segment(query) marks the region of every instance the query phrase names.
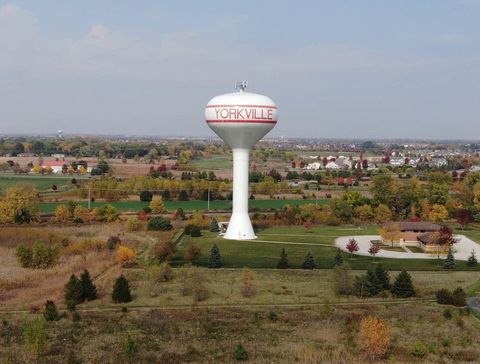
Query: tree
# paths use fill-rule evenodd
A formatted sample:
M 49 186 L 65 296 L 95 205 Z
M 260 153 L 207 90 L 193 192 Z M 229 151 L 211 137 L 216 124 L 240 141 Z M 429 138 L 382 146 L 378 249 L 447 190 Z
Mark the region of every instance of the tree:
M 378 230 L 378 234 L 381 236 L 384 241 L 390 241 L 392 247 L 395 240 L 399 240 L 402 236 L 401 232 L 400 227 L 398 224 L 394 223 L 388 223 L 390 224 L 385 224 L 383 227 Z
M 430 213 L 429 211 L 428 219 L 431 221 L 437 222 L 441 222 L 445 221 L 448 217 L 448 211 L 445 207 L 444 205 L 436 204 L 434 204 L 431 208 Z
M 457 287 L 452 293 L 452 303 L 453 305 L 458 307 L 462 307 L 466 305 L 466 294 L 462 287 Z
M 397 276 L 392 287 L 391 291 L 394 296 L 403 298 L 414 297 L 416 294 L 410 274 L 407 271 L 403 270 Z
M 461 225 L 462 229 L 463 230 L 465 226 L 466 226 L 474 221 L 472 214 L 469 209 L 458 209 L 456 212 L 456 221 Z
M 363 292 L 367 296 L 373 297 L 380 293 L 383 289 L 383 287 L 382 283 L 374 270 L 370 269 L 368 269 L 365 275 L 365 279 L 364 283 Z
M 50 300 L 47 300 L 44 308 L 43 315 L 46 321 L 56 321 L 60 320 L 60 316 L 58 312 L 57 308 L 54 302 Z
M 114 303 L 126 303 L 131 301 L 132 300 L 131 295 L 129 284 L 126 278 L 122 275 L 120 275 L 115 281 L 112 293 L 112 299 Z
M 302 266 L 302 269 L 315 269 L 316 267 L 316 266 L 313 255 L 309 252 L 305 255 L 301 268 Z
M 396 196 L 397 187 L 398 187 L 396 182 L 391 175 L 385 174 L 379 174 L 373 178 L 371 190 L 374 200 L 378 201 L 380 204 L 384 204 L 390 208 L 394 205 Z
M 383 290 L 388 290 L 391 288 L 389 272 L 384 268 L 382 264 L 378 264 L 375 268 L 375 274 L 379 283 L 380 283 Z
M 218 232 L 220 231 L 218 222 L 216 218 L 217 217 L 212 217 L 210 224 L 210 232 Z
M 215 243 L 211 249 L 211 250 L 209 262 L 209 267 L 212 268 L 220 268 L 222 265 L 221 261 L 221 257 L 219 249 L 217 245 Z
M 165 211 L 165 208 L 162 197 L 157 195 L 152 198 L 150 203 L 149 206 L 151 208 L 151 212 L 154 214 L 159 214 Z
M 456 268 L 455 261 L 452 251 L 451 247 L 449 247 L 446 259 L 445 260 L 443 266 L 444 269 L 454 269 Z
M 390 330 L 386 323 L 375 317 L 367 316 L 360 321 L 360 338 L 361 348 L 366 357 L 372 360 L 384 357 L 389 349 L 390 341 Z
M 437 290 L 436 295 L 436 300 L 438 304 L 443 304 L 448 305 L 452 304 L 453 301 L 452 294 L 448 289 L 443 289 L 445 288 Z
M 148 230 L 159 231 L 167 231 L 172 229 L 172 225 L 171 224 L 170 219 L 160 216 L 156 216 L 151 218 L 148 222 L 147 226 Z
M 359 249 L 359 248 L 358 244 L 354 238 L 350 238 L 348 244 L 347 242 L 346 249 L 350 252 L 351 258 L 353 255 L 353 253 L 358 251 Z
M 285 248 L 282 248 L 279 260 L 277 264 L 277 269 L 285 269 L 289 268 L 289 266 L 287 254 Z
M 6 189 L 4 198 L 0 200 L 0 224 L 11 223 L 15 223 L 20 224 L 25 223 L 29 223 L 37 218 L 38 212 L 39 194 L 37 189 L 32 185 L 19 183 L 13 187 Z
M 467 262 L 467 266 L 472 267 L 476 267 L 478 263 L 478 262 L 476 258 L 474 250 L 472 250 L 471 254 L 468 259 Z
M 350 295 L 352 292 L 352 288 L 351 269 L 348 265 L 344 264 L 339 266 L 335 266 L 334 269 L 333 276 L 334 290 L 337 295 Z
M 387 205 L 383 204 L 380 204 L 375 210 L 375 222 L 382 224 L 392 220 L 392 213 L 390 209 Z
M 80 280 L 82 288 L 82 301 L 91 301 L 97 298 L 97 292 L 96 287 L 90 277 L 89 271 L 85 270 L 84 271 L 80 276 Z
M 177 250 L 174 243 L 172 241 L 169 241 L 165 242 L 157 243 L 154 247 L 154 254 L 158 261 L 161 263 L 170 261 L 176 254 Z
M 373 243 L 371 243 L 369 250 L 368 249 L 369 254 L 373 256 L 374 260 L 376 255 L 380 250 L 380 248 L 379 244 Z
M 65 301 L 69 310 L 74 310 L 77 304 L 80 304 L 82 301 L 82 296 L 83 292 L 82 289 L 82 285 L 79 279 L 73 274 L 72 274 L 69 280 L 66 284 L 64 288 L 64 295 Z
M 62 204 L 62 205 L 57 206 L 55 210 L 55 216 L 58 222 L 62 223 L 66 223 L 71 220 L 72 216 L 72 215 L 70 211 L 67 207 L 67 206 Z
M 336 254 L 334 260 L 334 267 L 343 265 L 343 259 L 341 251 L 338 247 L 336 250 Z

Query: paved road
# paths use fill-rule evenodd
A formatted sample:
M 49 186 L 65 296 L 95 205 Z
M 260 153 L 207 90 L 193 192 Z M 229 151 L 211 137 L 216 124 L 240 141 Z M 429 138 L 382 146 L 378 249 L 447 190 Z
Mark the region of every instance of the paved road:
M 467 298 L 467 305 L 471 310 L 476 312 L 479 316 L 480 314 L 480 297 L 471 297 Z
M 467 261 L 472 251 L 476 252 L 478 258 L 480 255 L 480 245 L 474 241 L 462 235 L 454 235 L 459 240 L 454 246 L 454 259 Z M 335 245 L 344 251 L 347 251 L 346 246 L 351 238 L 355 238 L 359 247 L 359 251 L 355 254 L 366 256 L 370 255 L 368 251 L 372 240 L 381 240 L 381 237 L 377 235 L 368 235 L 364 236 L 348 236 L 340 237 L 335 240 Z M 419 253 L 405 252 L 389 251 L 381 249 L 376 256 L 384 258 L 407 259 L 437 259 L 437 255 L 433 254 Z

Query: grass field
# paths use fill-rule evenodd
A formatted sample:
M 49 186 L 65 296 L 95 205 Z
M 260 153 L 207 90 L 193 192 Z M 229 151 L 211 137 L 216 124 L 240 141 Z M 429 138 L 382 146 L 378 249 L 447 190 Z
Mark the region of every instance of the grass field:
M 231 168 L 233 163 L 231 159 L 226 156 L 222 155 L 213 155 L 212 157 L 208 159 L 204 158 L 199 159 L 195 159 L 190 162 L 190 165 L 203 169 L 220 169 Z
M 54 176 L 50 175 L 46 176 L 33 176 L 13 175 L 0 175 L 0 190 L 4 190 L 15 185 L 19 183 L 29 183 L 34 185 L 40 191 L 50 190 L 54 183 L 58 187 L 70 184 L 70 182 L 73 177 L 71 176 L 66 177 L 64 176 Z M 73 176 L 78 180 L 80 178 L 77 176 Z
M 378 226 L 370 226 L 360 229 L 340 227 L 331 227 L 320 226 L 312 228 L 308 233 L 301 227 L 278 227 L 265 229 L 257 233 L 258 239 L 251 241 L 242 241 L 228 240 L 218 237 L 216 233 L 204 232 L 202 236 L 197 238 L 185 236 L 181 242 L 175 262 L 179 264 L 185 263 L 182 258 L 187 247 L 191 244 L 195 244 L 201 247 L 203 253 L 198 265 L 207 266 L 211 247 L 215 244 L 219 247 L 222 257 L 222 261 L 225 267 L 238 268 L 244 267 L 259 268 L 276 268 L 282 248 L 286 249 L 291 268 L 300 268 L 306 253 L 311 252 L 314 256 L 318 268 L 324 269 L 332 267 L 336 250 L 334 244 L 335 238 L 340 236 L 359 235 L 369 235 L 376 234 Z M 354 269 L 366 269 L 380 263 L 392 270 L 443 270 L 436 259 L 394 259 L 378 258 L 374 261 L 372 257 L 360 256 L 350 257 L 347 253 L 343 253 L 344 260 Z M 457 261 L 457 270 L 480 270 L 480 267 L 474 268 L 467 267 L 465 262 Z
M 249 200 L 250 209 L 281 209 L 285 204 L 297 205 L 301 205 L 309 203 L 315 203 L 315 200 Z M 178 208 L 182 208 L 186 211 L 207 210 L 207 201 L 197 200 L 193 200 L 191 201 L 165 201 L 165 208 L 169 211 L 174 211 Z M 93 208 L 102 206 L 106 204 L 111 204 L 121 211 L 138 211 L 145 207 L 149 206 L 149 202 L 135 201 L 115 201 L 113 202 L 92 202 L 91 207 Z M 226 210 L 231 209 L 232 201 L 222 200 L 210 201 L 210 210 Z M 58 205 L 62 203 L 40 203 L 40 211 L 44 213 L 53 213 Z M 318 200 L 318 204 L 324 205 L 328 203 L 329 199 Z M 88 202 L 82 201 L 80 205 L 87 206 Z

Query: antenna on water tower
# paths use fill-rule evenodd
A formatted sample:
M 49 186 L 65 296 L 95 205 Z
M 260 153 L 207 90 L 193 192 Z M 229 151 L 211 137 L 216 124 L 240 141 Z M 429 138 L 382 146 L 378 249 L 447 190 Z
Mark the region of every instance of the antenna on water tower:
M 248 81 L 246 80 L 242 80 L 244 81 L 235 81 L 234 86 L 234 90 L 240 92 L 244 92 L 246 89 L 248 85 Z

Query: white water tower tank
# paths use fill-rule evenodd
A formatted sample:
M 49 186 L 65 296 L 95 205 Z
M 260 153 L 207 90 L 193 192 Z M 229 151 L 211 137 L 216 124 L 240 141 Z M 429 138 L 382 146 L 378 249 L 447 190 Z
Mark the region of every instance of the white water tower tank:
M 277 107 L 273 100 L 266 96 L 245 91 L 247 83 L 243 81 L 235 84 L 236 92 L 220 95 L 210 100 L 206 107 L 205 114 L 206 121 L 209 127 L 232 148 L 233 156 L 233 198 L 232 215 L 224 238 L 239 240 L 256 239 L 248 213 L 248 203 L 249 155 L 251 148 L 275 126 L 278 120 Z

